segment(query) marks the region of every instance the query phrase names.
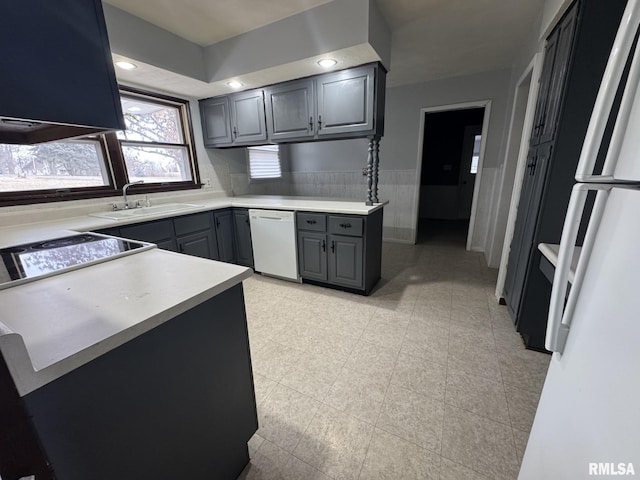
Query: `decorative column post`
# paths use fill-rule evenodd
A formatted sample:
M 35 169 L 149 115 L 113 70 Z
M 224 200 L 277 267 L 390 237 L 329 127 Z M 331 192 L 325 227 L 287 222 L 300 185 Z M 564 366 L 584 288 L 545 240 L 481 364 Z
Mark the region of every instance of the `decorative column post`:
M 373 145 L 373 181 L 372 179 L 373 187 L 373 197 L 372 199 L 374 203 L 379 203 L 378 194 L 378 190 L 379 168 L 379 148 L 380 136 L 375 136 L 372 141 Z
M 372 206 L 373 204 L 372 190 L 373 180 L 373 137 L 369 138 L 368 150 L 367 165 L 366 169 L 367 173 L 367 196 L 365 204 L 368 206 Z

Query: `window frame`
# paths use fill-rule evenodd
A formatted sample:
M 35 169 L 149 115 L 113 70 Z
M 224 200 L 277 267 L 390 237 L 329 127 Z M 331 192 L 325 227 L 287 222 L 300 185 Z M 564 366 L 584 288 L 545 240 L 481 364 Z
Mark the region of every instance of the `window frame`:
M 131 194 L 142 194 L 197 189 L 202 188 L 201 179 L 198 167 L 190 106 L 191 101 L 127 86 L 119 85 L 120 96 L 135 98 L 173 107 L 178 108 L 183 134 L 184 144 L 170 144 L 158 142 L 139 142 L 120 140 L 115 132 L 77 137 L 77 139 L 85 139 L 98 140 L 101 147 L 106 169 L 109 175 L 109 184 L 104 186 L 82 187 L 69 189 L 65 188 L 0 192 L 0 206 L 9 206 L 118 196 L 122 195 L 122 188 L 129 180 L 124 157 L 121 146 L 121 142 L 142 145 L 146 144 L 154 146 L 179 146 L 186 147 L 188 159 L 192 180 L 161 183 L 145 183 L 133 186 L 127 191 Z
M 282 154 L 283 152 L 281 144 L 267 144 L 263 145 L 254 145 L 246 147 L 246 151 L 247 173 L 249 183 L 273 182 L 274 181 L 282 180 L 283 176 L 282 159 Z M 270 146 L 277 147 L 277 155 L 280 174 L 278 177 L 270 177 L 256 178 L 252 177 L 251 162 L 251 149 L 258 149 L 266 146 Z

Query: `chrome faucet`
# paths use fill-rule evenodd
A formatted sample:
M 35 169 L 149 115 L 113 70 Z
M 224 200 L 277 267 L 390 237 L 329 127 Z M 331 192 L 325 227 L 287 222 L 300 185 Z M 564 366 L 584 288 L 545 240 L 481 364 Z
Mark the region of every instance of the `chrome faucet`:
M 122 189 L 123 193 L 124 200 L 124 204 L 123 209 L 128 209 L 129 207 L 127 199 L 127 190 L 130 186 L 144 183 L 144 180 L 140 180 L 138 181 L 137 181 L 125 184 Z

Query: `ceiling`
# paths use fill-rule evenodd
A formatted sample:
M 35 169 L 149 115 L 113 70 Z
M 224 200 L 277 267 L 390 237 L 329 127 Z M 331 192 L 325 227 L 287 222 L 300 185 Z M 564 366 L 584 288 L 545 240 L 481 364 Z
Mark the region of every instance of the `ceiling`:
M 391 64 L 387 82 L 389 87 L 501 69 L 510 68 L 518 52 L 534 28 L 537 28 L 545 0 L 376 0 L 392 32 Z M 329 2 L 332 0 L 188 0 L 104 0 L 108 3 L 201 46 L 206 46 L 249 31 Z

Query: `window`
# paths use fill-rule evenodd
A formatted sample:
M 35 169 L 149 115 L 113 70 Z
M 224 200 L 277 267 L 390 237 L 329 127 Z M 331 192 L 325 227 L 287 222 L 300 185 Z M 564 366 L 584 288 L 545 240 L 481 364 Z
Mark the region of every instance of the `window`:
M 273 179 L 278 179 L 282 177 L 281 169 L 279 147 L 278 145 L 263 145 L 265 146 L 247 147 L 248 154 L 249 172 L 250 180 Z
M 63 141 L 32 145 L 14 145 L 0 144 L 0 205 L 9 205 L 119 195 L 124 184 L 140 180 L 145 182 L 131 189 L 132 193 L 147 193 L 200 187 L 190 122 L 188 101 L 135 90 L 121 88 L 121 101 L 127 129 L 120 132 Z
M 475 135 L 471 162 L 470 171 L 471 174 L 476 174 L 478 169 L 478 165 L 480 153 L 481 141 L 482 138 L 481 135 Z

